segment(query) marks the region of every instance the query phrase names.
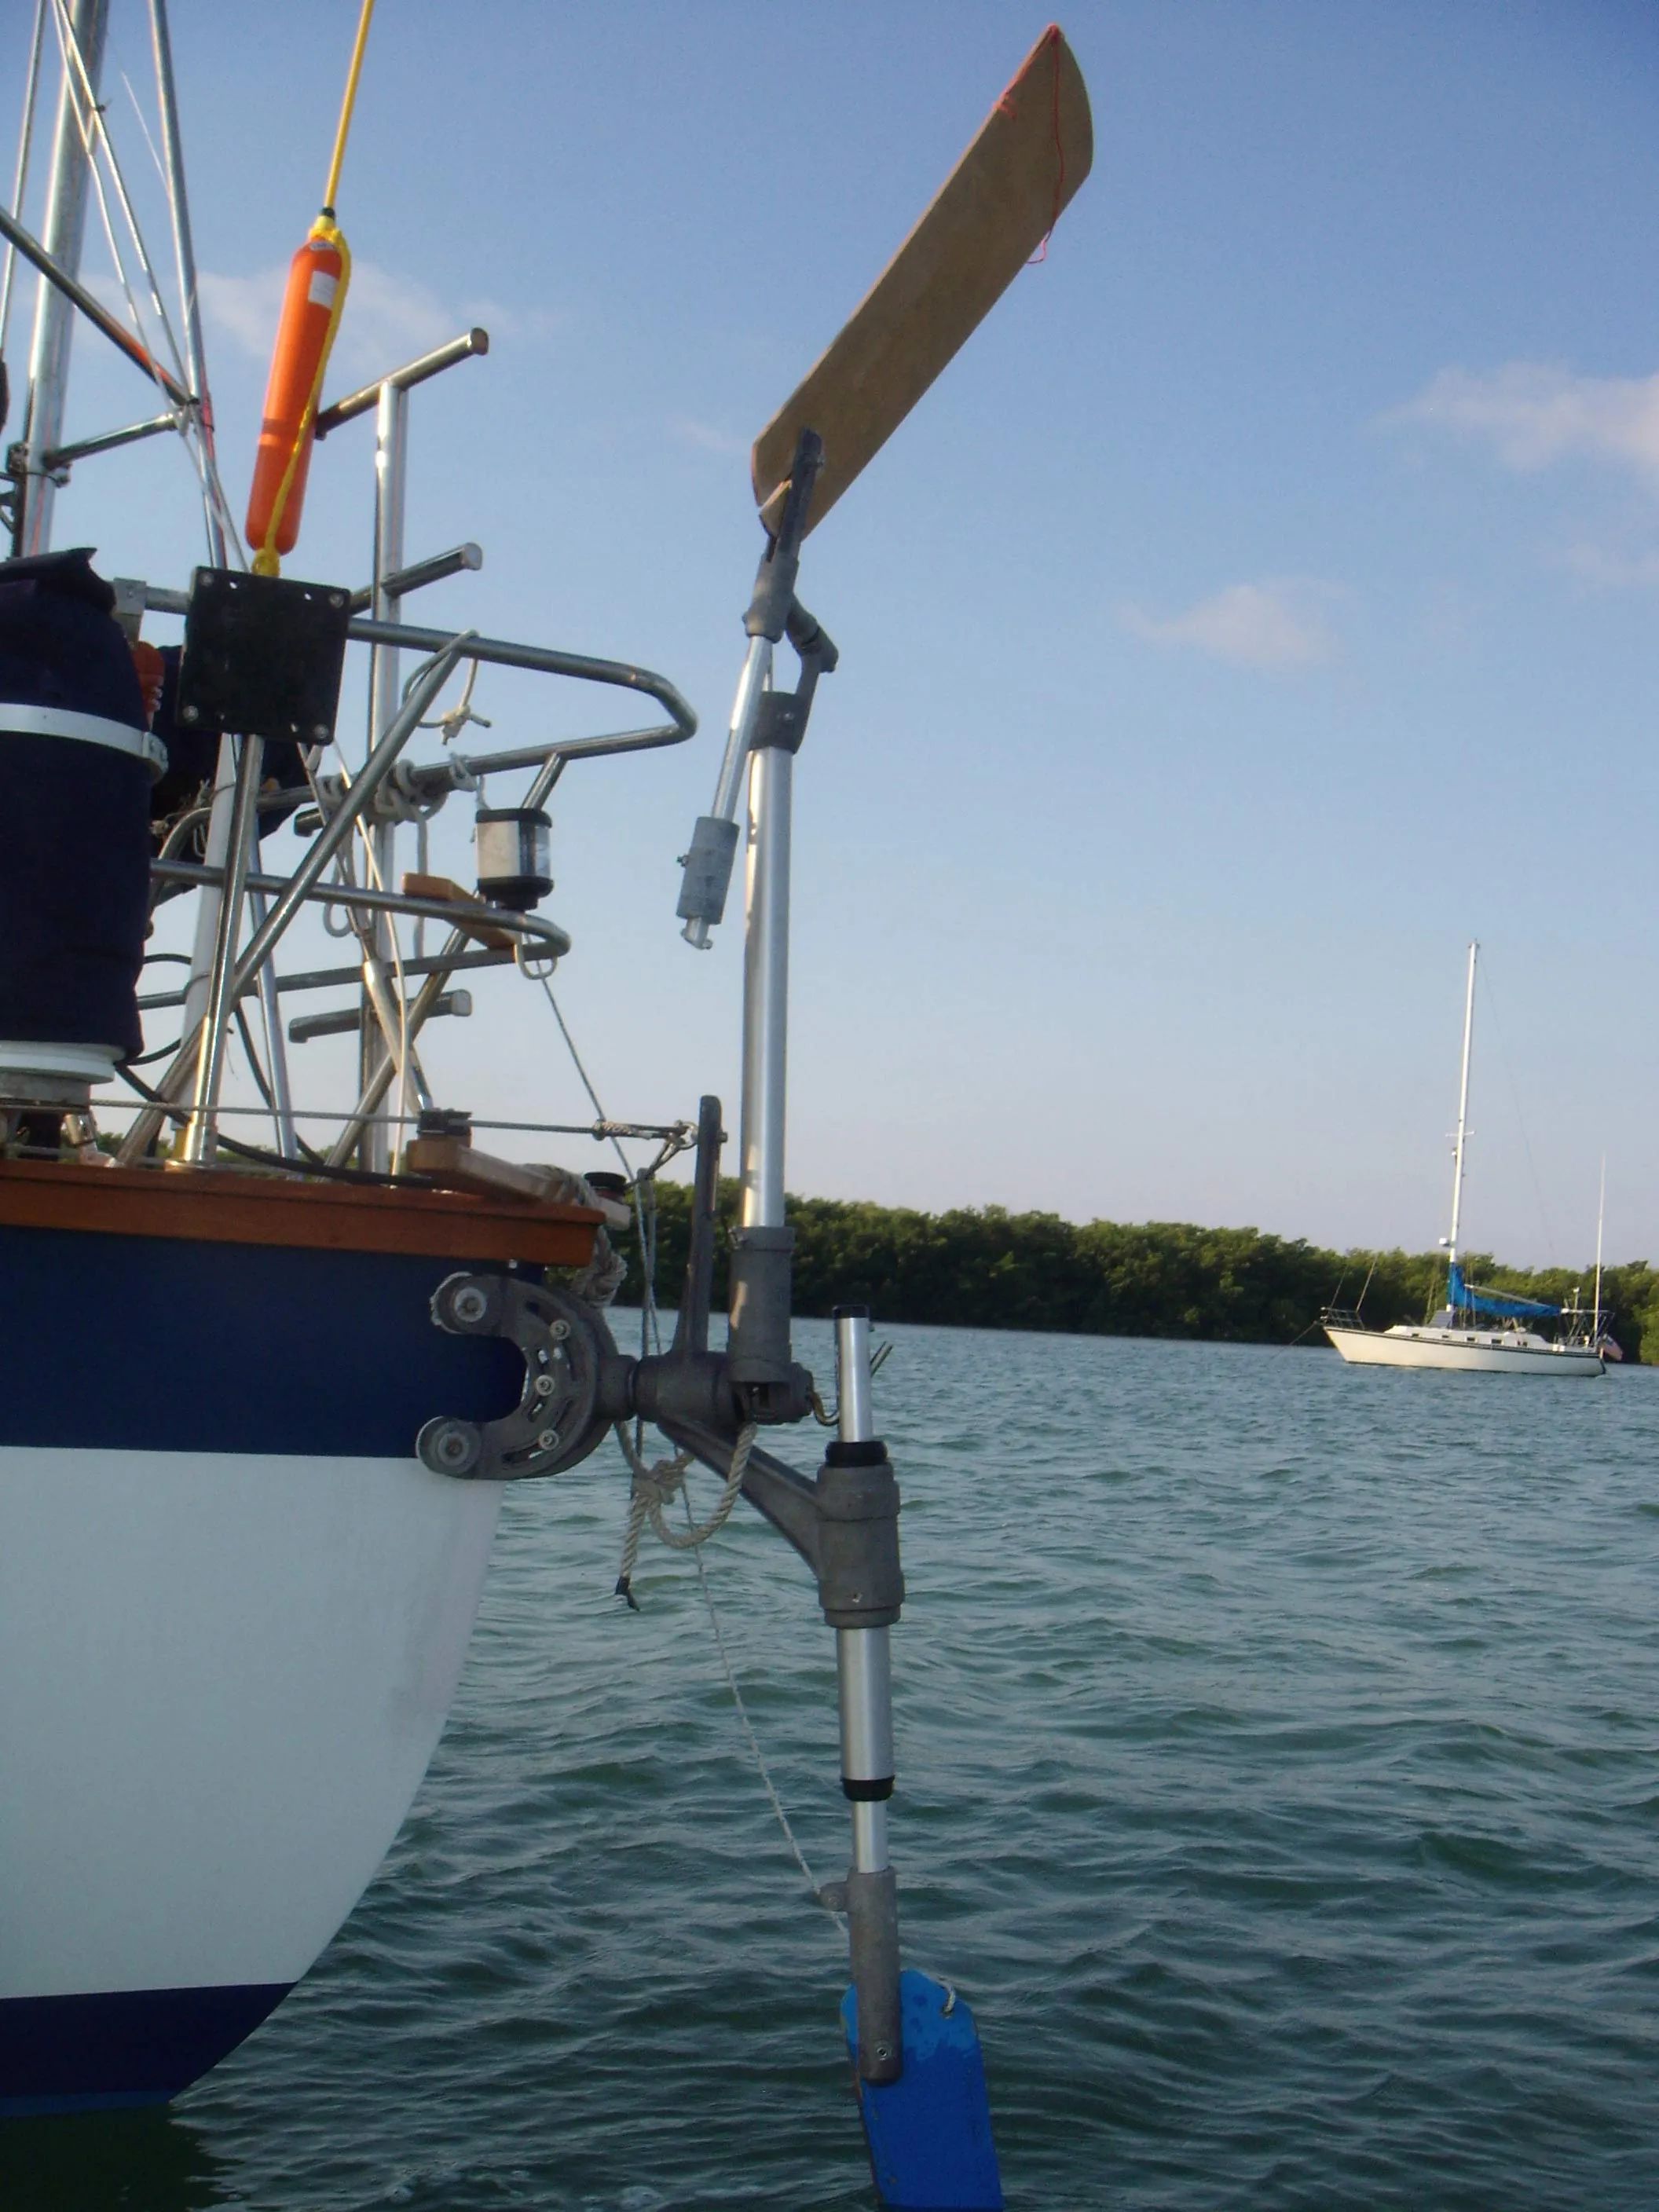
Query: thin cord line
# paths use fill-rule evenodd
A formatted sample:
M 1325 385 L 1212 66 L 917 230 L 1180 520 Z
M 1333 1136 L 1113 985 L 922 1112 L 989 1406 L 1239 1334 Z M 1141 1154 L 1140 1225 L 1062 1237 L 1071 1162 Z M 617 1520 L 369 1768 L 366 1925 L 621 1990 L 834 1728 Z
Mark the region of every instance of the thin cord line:
M 1547 1204 L 1530 1143 L 1518 1089 L 1502 1032 L 1488 963 L 1482 963 L 1480 972 L 1500 1059 L 1509 1087 L 1539 1210 L 1552 1267 L 1557 1265 L 1560 1247 Z

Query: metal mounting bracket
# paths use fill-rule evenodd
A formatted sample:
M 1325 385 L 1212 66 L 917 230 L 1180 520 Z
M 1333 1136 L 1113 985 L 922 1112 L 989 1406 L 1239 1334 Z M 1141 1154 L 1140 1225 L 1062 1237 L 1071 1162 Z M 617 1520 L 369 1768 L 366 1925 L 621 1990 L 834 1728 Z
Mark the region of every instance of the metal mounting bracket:
M 614 1342 L 599 1311 L 574 1295 L 514 1276 L 459 1273 L 447 1277 L 434 1294 L 430 1306 L 434 1324 L 453 1334 L 503 1338 L 515 1345 L 524 1358 L 526 1376 L 519 1405 L 512 1413 L 483 1425 L 442 1415 L 425 1422 L 416 1440 L 416 1455 L 433 1472 L 465 1480 L 506 1480 L 556 1474 L 580 1462 L 599 1445 L 616 1415 L 605 1407 L 606 1364 L 618 1361 Z

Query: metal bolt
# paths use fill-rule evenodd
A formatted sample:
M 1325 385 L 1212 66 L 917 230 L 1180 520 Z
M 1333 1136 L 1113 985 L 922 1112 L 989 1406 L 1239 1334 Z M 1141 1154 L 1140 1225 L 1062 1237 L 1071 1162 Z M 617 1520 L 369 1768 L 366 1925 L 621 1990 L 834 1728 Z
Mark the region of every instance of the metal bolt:
M 199 718 L 198 709 L 192 704 L 185 704 L 178 709 L 178 718 L 179 721 L 187 725 L 195 723 Z
M 538 1397 L 545 1398 L 551 1395 L 556 1387 L 554 1380 L 550 1376 L 542 1375 L 536 1377 L 533 1384 L 534 1393 Z
M 337 609 L 345 605 L 345 595 L 342 592 L 336 590 L 329 593 L 329 605 Z
M 561 1441 L 557 1429 L 550 1428 L 539 1433 L 536 1439 L 536 1446 L 538 1451 L 545 1453 L 553 1451 Z
M 570 1323 L 561 1317 L 554 1321 L 549 1333 L 553 1341 L 556 1343 L 564 1341 L 570 1334 Z
M 483 1290 L 477 1285 L 466 1285 L 454 1293 L 451 1300 L 452 1315 L 456 1322 L 468 1325 L 475 1324 L 483 1320 L 488 1310 L 488 1298 Z
M 325 744 L 329 741 L 330 731 L 328 724 L 319 722 L 313 725 L 312 734 L 313 741 L 319 744 Z

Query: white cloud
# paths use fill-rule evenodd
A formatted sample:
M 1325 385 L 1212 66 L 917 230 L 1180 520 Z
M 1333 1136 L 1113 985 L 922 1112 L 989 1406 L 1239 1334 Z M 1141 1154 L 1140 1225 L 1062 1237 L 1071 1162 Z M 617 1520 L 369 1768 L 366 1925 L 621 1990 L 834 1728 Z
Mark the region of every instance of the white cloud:
M 1451 368 L 1440 372 L 1418 398 L 1382 418 L 1389 424 L 1417 423 L 1491 441 L 1505 465 L 1518 471 L 1535 471 L 1569 456 L 1589 457 L 1659 476 L 1659 374 L 1645 378 L 1578 376 L 1559 366 L 1514 362 L 1485 375 Z
M 1158 617 L 1132 604 L 1120 606 L 1117 616 L 1125 628 L 1148 642 L 1163 647 L 1187 647 L 1240 666 L 1279 670 L 1304 666 L 1333 658 L 1338 643 L 1318 612 L 1318 602 L 1332 595 L 1332 587 L 1306 580 L 1279 579 L 1231 585 L 1181 613 Z
M 724 456 L 737 456 L 748 453 L 748 444 L 743 438 L 695 418 L 678 417 L 672 419 L 669 426 L 673 434 L 682 443 Z
M 391 368 L 458 334 L 469 325 L 420 282 L 398 276 L 370 260 L 354 260 L 347 306 L 341 322 L 333 362 L 336 372 L 362 379 Z M 203 312 L 211 329 L 260 362 L 269 359 L 288 275 L 285 264 L 246 276 L 228 276 L 203 271 L 199 279 Z
M 1584 582 L 1594 586 L 1612 589 L 1646 589 L 1659 586 L 1659 550 L 1632 554 L 1616 551 L 1587 542 L 1569 545 L 1560 556 L 1561 565 Z

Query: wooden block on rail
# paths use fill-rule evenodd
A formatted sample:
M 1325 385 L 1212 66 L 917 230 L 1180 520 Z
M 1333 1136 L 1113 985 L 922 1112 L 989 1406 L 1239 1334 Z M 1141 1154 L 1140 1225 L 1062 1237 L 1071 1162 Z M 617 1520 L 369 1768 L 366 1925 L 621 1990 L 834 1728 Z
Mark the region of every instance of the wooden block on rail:
M 481 903 L 478 895 L 447 878 L 407 871 L 400 879 L 403 895 L 446 903 L 461 903 L 475 907 Z M 489 950 L 512 951 L 516 939 L 511 933 L 466 918 L 458 918 L 455 927 Z
M 611 1227 L 627 1229 L 632 1218 L 628 1206 L 599 1193 L 578 1195 L 579 1178 L 563 1170 L 508 1162 L 477 1151 L 465 1139 L 451 1136 L 416 1137 L 406 1147 L 404 1157 L 407 1170 L 427 1176 L 444 1188 L 518 1200 L 533 1205 L 553 1203 L 588 1206 Z

